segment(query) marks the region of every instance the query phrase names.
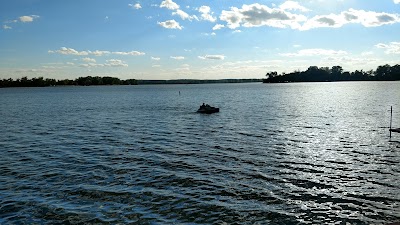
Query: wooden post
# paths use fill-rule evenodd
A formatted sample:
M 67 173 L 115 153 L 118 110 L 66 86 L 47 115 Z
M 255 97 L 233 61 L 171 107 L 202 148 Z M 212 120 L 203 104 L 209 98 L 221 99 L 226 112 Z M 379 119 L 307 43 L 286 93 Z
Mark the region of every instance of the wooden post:
M 392 105 L 391 107 L 391 111 L 390 124 L 390 130 L 389 128 L 390 132 L 390 137 L 391 139 L 392 125 Z

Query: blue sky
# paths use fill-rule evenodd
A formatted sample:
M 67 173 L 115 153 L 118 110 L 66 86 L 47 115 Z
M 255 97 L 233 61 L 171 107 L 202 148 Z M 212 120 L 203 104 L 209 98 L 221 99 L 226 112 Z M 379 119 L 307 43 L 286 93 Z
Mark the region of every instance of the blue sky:
M 340 65 L 347 71 L 376 69 L 379 65 L 388 64 L 392 65 L 400 63 L 400 0 L 301 0 L 295 1 L 273 0 L 246 1 L 230 0 L 148 0 L 144 1 L 120 0 L 84 0 L 78 1 L 56 0 L 1 0 L 0 5 L 0 78 L 43 77 L 61 79 L 67 78 L 72 79 L 82 76 L 114 76 L 123 79 L 210 79 L 237 78 L 263 78 L 268 71 L 289 72 L 306 69 L 310 66 L 329 66 Z

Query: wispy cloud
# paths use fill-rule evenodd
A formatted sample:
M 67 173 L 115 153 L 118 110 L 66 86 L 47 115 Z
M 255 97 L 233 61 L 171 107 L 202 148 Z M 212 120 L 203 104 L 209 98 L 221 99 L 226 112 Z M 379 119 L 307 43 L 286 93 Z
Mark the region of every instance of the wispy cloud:
M 183 60 L 186 58 L 182 56 L 172 56 L 169 58 L 177 60 Z
M 96 60 L 92 58 L 86 57 L 81 59 L 83 60 L 82 61 L 90 63 L 96 63 Z
M 4 21 L 3 24 L 2 28 L 5 30 L 9 30 L 13 28 L 12 27 L 6 24 L 19 23 L 30 23 L 39 18 L 41 17 L 37 15 L 30 15 L 28 16 L 22 16 L 17 19 L 9 20 Z
M 141 3 L 138 3 L 134 4 L 128 4 L 128 6 L 132 8 L 137 9 L 137 10 L 142 8 L 143 7 L 139 4 Z
M 159 57 L 151 57 L 151 60 L 158 61 L 162 59 Z
M 49 49 L 48 53 L 57 53 L 65 55 L 72 55 L 85 56 L 90 54 L 86 51 L 80 51 L 80 52 L 76 50 L 71 48 L 62 47 L 58 50 L 54 50 L 56 51 L 50 50 Z
M 105 61 L 107 62 L 105 63 L 98 63 L 100 64 L 94 63 L 88 63 L 80 64 L 79 67 L 89 68 L 96 67 L 128 67 L 128 63 L 127 65 L 124 61 L 117 59 L 110 59 Z
M 216 60 L 224 60 L 225 58 L 225 56 L 223 55 L 206 55 L 204 56 L 199 56 L 197 57 L 201 59 Z
M 299 52 L 291 53 L 282 53 L 279 55 L 284 56 L 292 57 L 319 56 L 331 56 L 344 55 L 349 54 L 345 51 L 340 50 L 338 51 L 326 49 L 304 49 L 302 50 L 297 51 Z
M 127 64 L 121 60 L 117 59 L 109 59 L 111 60 L 106 60 L 107 63 L 105 64 L 106 66 L 115 67 L 128 67 L 128 64 Z
M 388 44 L 380 43 L 375 46 L 378 48 L 385 49 L 385 53 L 388 54 L 400 54 L 400 42 L 391 42 Z
M 110 51 L 104 51 L 97 50 L 93 51 L 85 51 L 89 54 L 96 56 L 101 56 L 110 54 Z
M 126 55 L 135 56 L 146 55 L 144 54 L 146 53 L 137 51 L 123 52 L 118 51 L 116 52 L 111 52 L 111 54 L 119 55 L 123 55 L 128 56 Z
M 223 24 L 217 24 L 211 29 L 213 30 L 217 30 L 221 29 L 225 27 Z
M 183 20 L 187 20 L 192 21 L 194 19 L 199 20 L 197 16 L 193 15 L 192 16 L 182 10 L 178 9 L 176 11 L 171 14 L 173 15 L 177 15 Z
M 87 68 L 96 67 L 102 67 L 106 66 L 103 64 L 89 63 L 83 63 L 85 64 L 80 64 L 79 67 Z
M 374 52 L 370 51 L 364 51 L 366 52 L 362 52 L 361 55 L 362 56 L 369 56 L 374 55 Z
M 88 50 L 84 51 L 78 51 L 72 48 L 62 47 L 58 50 L 50 50 L 47 52 L 52 54 L 54 53 L 58 53 L 64 55 L 69 55 L 86 56 L 91 55 L 95 56 L 112 55 L 134 56 L 146 55 L 145 54 L 144 52 L 134 51 L 127 52 L 115 51 L 104 51 L 98 50 L 92 51 Z
M 216 36 L 216 33 L 214 32 L 210 32 L 212 33 L 201 33 L 202 35 L 207 36 Z
M 3 23 L 9 24 L 12 23 L 16 23 L 20 20 L 14 19 L 16 20 L 8 20 Z

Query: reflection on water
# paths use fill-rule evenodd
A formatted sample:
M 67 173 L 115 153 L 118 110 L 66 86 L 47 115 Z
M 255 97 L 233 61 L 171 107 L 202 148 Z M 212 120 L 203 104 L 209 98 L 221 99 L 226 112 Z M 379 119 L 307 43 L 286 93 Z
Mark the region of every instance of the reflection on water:
M 175 85 L 165 86 L 69 87 L 0 89 L 0 150 L 0 223 L 74 223 L 209 224 L 267 224 L 332 224 L 336 223 L 381 224 L 400 220 L 400 184 L 399 180 L 400 144 L 388 141 L 389 109 L 392 104 L 394 110 L 393 125 L 400 125 L 400 82 L 347 82 L 343 83 Z M 221 108 L 220 113 L 205 115 L 194 113 L 203 101 Z M 400 135 L 393 134 L 392 140 L 400 140 Z

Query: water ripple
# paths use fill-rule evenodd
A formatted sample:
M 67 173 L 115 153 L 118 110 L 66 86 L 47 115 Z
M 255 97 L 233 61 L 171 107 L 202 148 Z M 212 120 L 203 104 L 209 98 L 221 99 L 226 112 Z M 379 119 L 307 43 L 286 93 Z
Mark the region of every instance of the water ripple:
M 390 103 L 400 109 L 398 102 L 389 102 L 386 91 L 367 99 L 362 93 L 369 93 L 368 85 L 390 91 L 390 97 L 400 99 L 399 83 L 368 83 L 360 86 L 356 83 L 266 85 L 256 84 L 228 85 L 160 86 L 60 88 L 14 89 L 1 90 L 0 125 L 2 129 L 0 139 L 0 224 L 253 224 L 383 224 L 400 220 L 399 146 L 397 142 L 388 142 L 385 107 Z M 198 103 L 211 101 L 222 109 L 219 114 L 201 115 L 194 113 Z M 352 97 L 343 99 L 342 93 Z M 183 93 L 178 99 L 177 92 Z

